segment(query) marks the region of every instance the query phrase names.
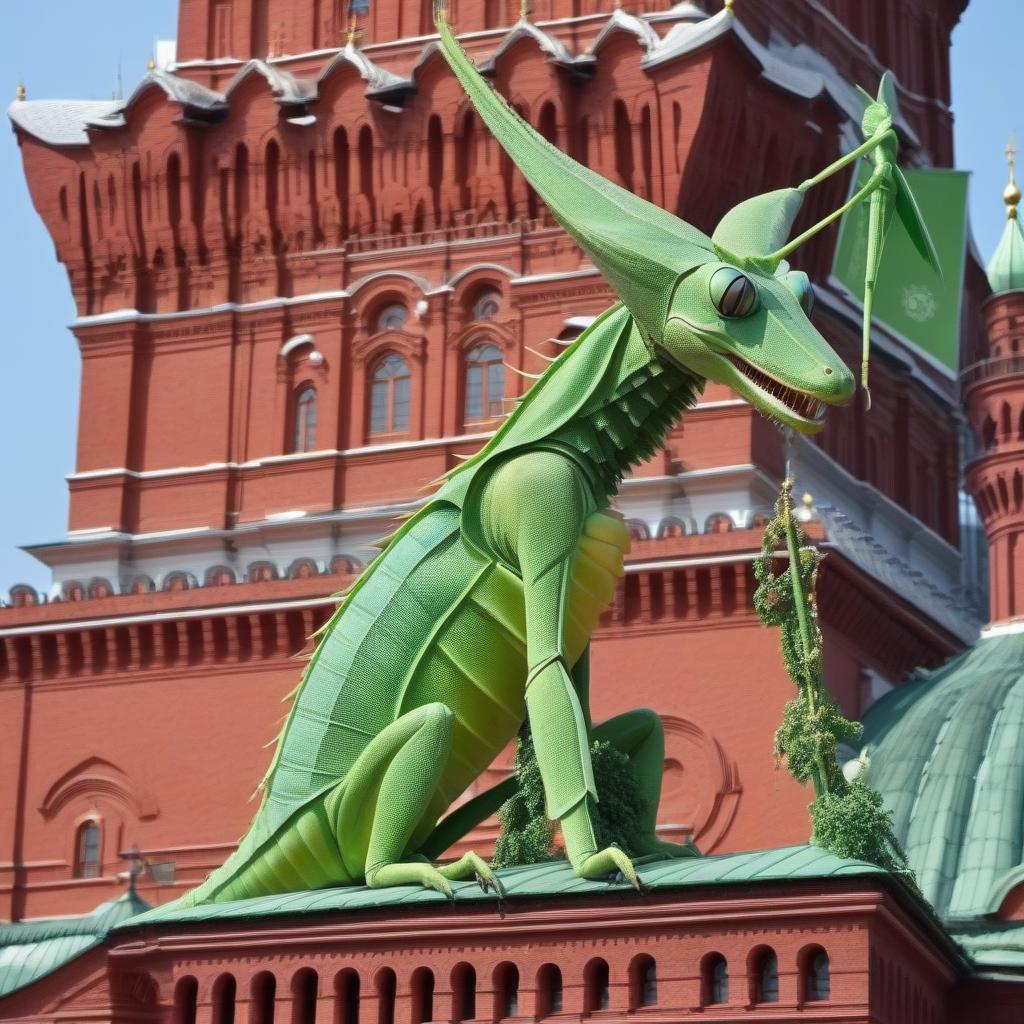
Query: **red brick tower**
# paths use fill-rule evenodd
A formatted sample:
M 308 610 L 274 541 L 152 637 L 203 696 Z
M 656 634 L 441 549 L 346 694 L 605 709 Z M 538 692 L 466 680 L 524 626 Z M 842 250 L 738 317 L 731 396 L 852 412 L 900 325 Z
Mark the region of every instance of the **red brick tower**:
M 137 841 L 149 861 L 176 863 L 174 884 L 139 881 L 147 900 L 165 899 L 221 861 L 245 827 L 276 723 L 301 666 L 291 660 L 396 516 L 416 506 L 422 486 L 477 448 L 525 382 L 505 365 L 530 373 L 613 299 L 609 289 L 481 128 L 431 40 L 428 0 L 374 0 L 351 35 L 333 0 L 182 0 L 176 64 L 151 70 L 126 102 L 18 101 L 10 109 L 34 203 L 51 232 L 77 301 L 83 372 L 78 452 L 67 537 L 32 549 L 55 573 L 48 595 L 17 587 L 0 617 L 0 917 L 87 910 L 117 888 L 118 852 Z M 974 636 L 974 615 L 959 596 L 956 381 L 880 327 L 870 416 L 854 404 L 835 413 L 819 440 L 792 443 L 728 391 L 711 385 L 658 455 L 626 481 L 620 501 L 636 539 L 626 579 L 593 648 L 596 716 L 647 703 L 665 713 L 669 743 L 663 819 L 669 836 L 692 831 L 705 851 L 767 846 L 806 838 L 806 794 L 771 768 L 771 736 L 790 691 L 773 637 L 753 617 L 751 560 L 788 457 L 815 501 L 810 528 L 831 547 L 820 598 L 834 691 L 852 713 L 919 663 L 936 664 Z M 541 0 L 522 18 L 518 3 L 456 1 L 452 14 L 465 43 L 499 88 L 550 139 L 602 173 L 708 230 L 741 197 L 801 180 L 837 156 L 862 112 L 852 83 L 872 86 L 887 65 L 899 79 L 904 153 L 915 166 L 948 166 L 952 158 L 947 45 L 964 0 L 897 0 L 875 11 L 851 0 L 718 4 Z M 818 287 L 817 326 L 853 364 L 859 347 L 859 310 L 828 281 L 834 235 L 824 233 L 798 255 Z M 816 220 L 845 197 L 841 180 L 816 194 L 804 216 Z
M 978 360 L 965 369 L 962 378 L 967 415 L 979 447 L 967 470 L 966 483 L 978 506 L 989 540 L 990 623 L 992 628 L 1021 628 L 1024 624 L 1024 237 L 1017 210 L 1022 196 L 1014 175 L 1015 150 L 1012 143 L 1007 149 L 1011 177 L 1004 193 L 1008 219 L 1000 243 L 989 264 L 987 274 L 993 293 L 984 306 L 986 344 Z

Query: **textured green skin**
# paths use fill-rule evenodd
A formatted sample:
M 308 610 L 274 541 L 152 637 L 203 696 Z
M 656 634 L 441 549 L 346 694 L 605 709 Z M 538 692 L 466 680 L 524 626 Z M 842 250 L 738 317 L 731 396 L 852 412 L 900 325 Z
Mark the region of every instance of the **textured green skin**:
M 577 873 L 589 879 L 618 872 L 636 885 L 635 867 L 620 849 L 596 849 L 592 816 L 595 793 L 589 750 L 592 739 L 607 740 L 631 757 L 646 798 L 645 834 L 635 838 L 639 858 L 694 855 L 694 847 L 663 843 L 654 835 L 663 761 L 662 725 L 654 711 L 638 710 L 591 728 L 586 641 L 621 569 L 621 525 L 602 513 L 625 471 L 654 452 L 707 378 L 730 385 L 771 418 L 809 434 L 822 426 L 751 381 L 735 363 L 750 365 L 803 395 L 836 405 L 853 393 L 853 377 L 804 315 L 797 297 L 807 285 L 773 254 L 787 237 L 801 202 L 790 189 L 749 200 L 724 217 L 713 239 L 568 159 L 518 118 L 478 75 L 439 12 L 442 49 L 481 116 L 555 215 L 605 274 L 624 302 L 603 314 L 546 372 L 483 451 L 449 474 L 433 497 L 393 535 L 326 625 L 297 692 L 264 784 L 264 801 L 235 855 L 181 901 L 189 905 L 337 885 L 423 884 L 450 894 L 449 881 L 470 877 L 499 886 L 488 866 L 472 853 L 438 868 L 432 859 L 496 809 L 515 785 L 511 779 L 441 817 L 529 719 L 551 818 L 559 820 L 568 858 Z M 756 286 L 760 301 L 743 319 L 724 319 L 711 299 L 709 280 L 723 266 L 741 269 Z

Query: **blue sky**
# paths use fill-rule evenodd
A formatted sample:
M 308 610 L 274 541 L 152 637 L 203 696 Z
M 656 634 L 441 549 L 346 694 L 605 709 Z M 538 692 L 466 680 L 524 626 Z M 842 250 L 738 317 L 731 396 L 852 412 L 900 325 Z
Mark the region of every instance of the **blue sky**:
M 0 143 L 0 219 L 7 243 L 0 248 L 0 304 L 6 320 L 0 334 L 0 412 L 4 423 L 0 453 L 0 600 L 14 582 L 27 582 L 44 589 L 50 583 L 47 569 L 17 549 L 20 544 L 60 540 L 67 526 L 67 490 L 64 478 L 74 467 L 80 365 L 75 342 L 67 327 L 75 313 L 63 268 L 56 263 L 51 243 L 31 205 L 13 134 Z M 154 39 L 175 37 L 177 0 L 104 0 L 100 5 L 76 0 L 37 0 L 7 6 L 0 42 L 0 83 L 12 99 L 18 79 L 23 77 L 31 98 L 109 98 L 121 63 L 126 91 L 142 76 Z M 1009 131 L 1015 128 L 1024 150 L 1020 50 L 1024 13 L 1020 0 L 973 0 L 953 38 L 953 79 L 958 167 L 972 171 L 971 222 L 980 252 L 987 259 L 995 245 L 1005 217 L 999 196 L 1006 179 L 1003 151 Z

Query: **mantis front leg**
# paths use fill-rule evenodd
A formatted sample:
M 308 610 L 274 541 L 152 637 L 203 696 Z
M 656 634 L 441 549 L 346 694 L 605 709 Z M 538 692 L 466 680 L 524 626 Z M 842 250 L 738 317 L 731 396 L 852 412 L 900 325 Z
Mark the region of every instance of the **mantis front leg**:
M 545 791 L 548 818 L 560 821 L 567 855 L 576 873 L 592 879 L 620 872 L 634 885 L 639 885 L 635 870 L 627 855 L 617 847 L 598 851 L 592 811 L 597 796 L 590 756 L 589 724 L 574 683 L 567 657 L 565 639 L 572 562 L 588 515 L 595 510 L 595 503 L 578 468 L 570 460 L 554 452 L 543 451 L 524 454 L 501 467 L 489 483 L 484 500 L 484 519 L 491 546 L 519 569 L 523 582 L 526 615 L 528 674 L 526 686 L 526 707 Z

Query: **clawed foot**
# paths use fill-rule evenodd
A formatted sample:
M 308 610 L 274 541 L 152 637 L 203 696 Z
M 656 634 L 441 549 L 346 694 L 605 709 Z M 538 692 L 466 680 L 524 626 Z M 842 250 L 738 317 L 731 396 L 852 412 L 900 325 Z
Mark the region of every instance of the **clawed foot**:
M 586 879 L 598 879 L 612 875 L 627 882 L 639 891 L 643 891 L 642 883 L 630 858 L 618 847 L 612 846 L 587 857 L 576 869 L 577 874 Z
M 465 854 L 457 861 L 443 866 L 439 869 L 446 878 L 453 880 L 467 880 L 471 878 L 475 878 L 485 893 L 492 889 L 500 900 L 504 898 L 505 894 L 502 884 L 493 870 L 488 863 L 471 850 Z
M 367 872 L 366 883 L 372 888 L 383 888 L 407 885 L 419 885 L 437 891 L 450 900 L 454 900 L 454 894 L 448 880 L 440 869 L 427 862 L 383 864 Z
M 425 858 L 417 856 L 408 862 L 380 865 L 366 873 L 367 886 L 375 888 L 418 884 L 441 893 L 452 901 L 455 897 L 450 882 L 467 880 L 475 878 L 485 893 L 492 889 L 501 901 L 505 895 L 504 888 L 489 864 L 473 852 L 468 852 L 455 862 L 436 866 Z

